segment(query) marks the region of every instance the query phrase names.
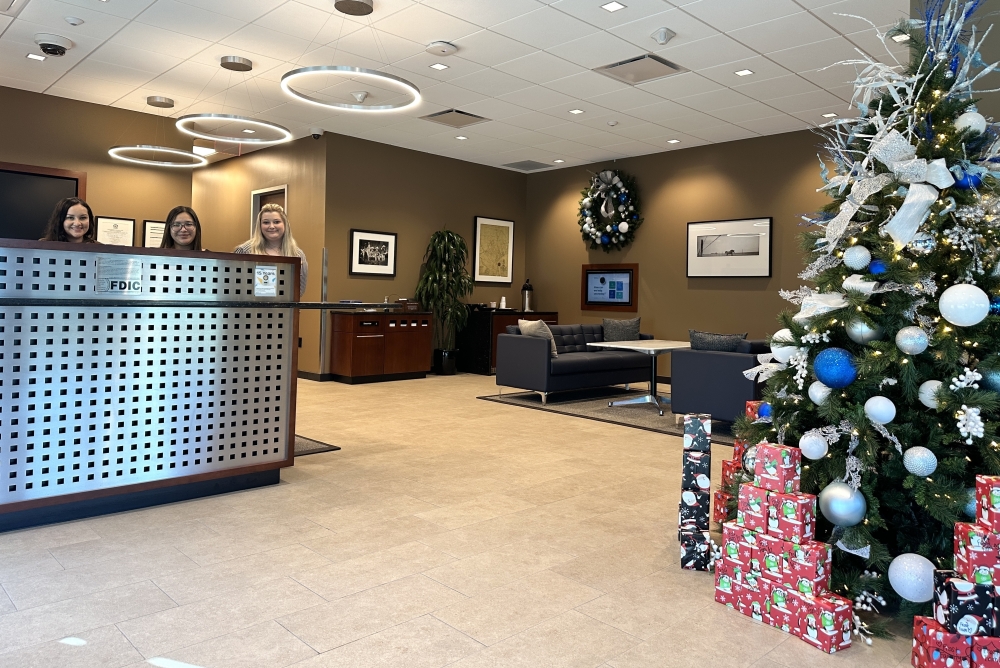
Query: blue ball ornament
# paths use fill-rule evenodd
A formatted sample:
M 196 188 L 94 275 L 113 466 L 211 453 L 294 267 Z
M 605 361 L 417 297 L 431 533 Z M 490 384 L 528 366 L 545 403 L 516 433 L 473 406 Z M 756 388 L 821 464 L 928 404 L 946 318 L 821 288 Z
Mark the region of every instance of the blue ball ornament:
M 627 195 L 624 193 L 620 193 L 618 196 L 618 201 L 623 204 L 627 201 Z
M 617 233 L 619 230 L 619 228 L 617 224 L 616 224 L 612 226 L 612 230 Z
M 961 177 L 956 179 L 955 184 L 957 188 L 964 189 L 978 188 L 982 183 L 982 175 L 975 173 L 965 172 Z
M 857 377 L 857 368 L 854 356 L 845 349 L 833 347 L 820 352 L 814 360 L 814 372 L 817 379 L 829 388 L 839 389 L 849 386 Z
M 990 302 L 990 307 L 989 311 L 991 315 L 1000 315 L 1000 297 L 991 297 Z
M 600 238 L 600 241 L 602 245 L 608 245 L 610 241 L 610 237 L 606 234 L 602 234 Z
M 758 418 L 767 418 L 772 416 L 773 412 L 772 406 L 767 402 L 761 404 L 758 408 Z
M 873 275 L 877 275 L 885 273 L 887 271 L 888 267 L 885 261 L 880 259 L 873 259 L 870 263 L 868 267 L 868 273 Z
M 969 499 L 963 509 L 966 515 L 971 518 L 977 518 L 976 492 L 975 488 L 968 488 L 966 491 Z

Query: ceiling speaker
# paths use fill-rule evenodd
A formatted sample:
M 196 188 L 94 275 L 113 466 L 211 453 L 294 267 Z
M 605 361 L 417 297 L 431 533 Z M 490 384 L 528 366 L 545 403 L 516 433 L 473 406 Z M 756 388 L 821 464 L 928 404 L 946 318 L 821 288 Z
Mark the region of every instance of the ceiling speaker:
M 370 15 L 373 11 L 373 0 L 336 0 L 334 4 L 336 10 L 349 15 L 358 16 Z

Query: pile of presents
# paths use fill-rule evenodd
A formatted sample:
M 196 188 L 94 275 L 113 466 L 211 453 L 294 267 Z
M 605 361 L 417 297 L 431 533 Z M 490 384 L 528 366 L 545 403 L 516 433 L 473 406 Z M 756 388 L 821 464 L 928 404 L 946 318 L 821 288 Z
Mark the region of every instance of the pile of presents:
M 853 623 L 852 601 L 829 591 L 832 553 L 831 545 L 815 541 L 816 496 L 800 493 L 801 454 L 798 448 L 764 443 L 756 444 L 752 482 L 744 482 L 739 486 L 736 521 L 726 521 L 727 492 L 717 492 L 715 518 L 723 522 L 722 558 L 716 562 L 716 601 L 798 637 L 827 653 L 833 653 L 851 646 Z M 737 440 L 733 459 L 723 465 L 724 487 L 738 479 L 747 445 Z M 748 411 L 756 411 L 759 403 L 749 402 Z
M 709 531 L 709 508 L 711 500 L 711 416 L 703 414 L 689 414 L 684 417 L 683 459 L 681 500 L 679 506 L 678 539 L 681 545 L 680 564 L 683 569 L 709 571 L 714 563 L 714 553 Z
M 1000 582 L 1000 477 L 976 476 L 976 523 L 956 523 L 954 533 L 954 570 L 935 570 L 934 578 L 933 618 L 914 617 L 912 665 L 921 668 L 955 667 L 964 668 L 975 666 L 1000 668 L 1000 632 L 997 608 L 1000 603 L 1000 594 L 993 583 Z

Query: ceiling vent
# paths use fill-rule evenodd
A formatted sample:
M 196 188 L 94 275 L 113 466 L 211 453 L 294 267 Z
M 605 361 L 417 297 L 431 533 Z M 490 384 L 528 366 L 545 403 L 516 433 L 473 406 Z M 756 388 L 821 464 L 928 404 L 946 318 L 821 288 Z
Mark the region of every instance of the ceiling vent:
M 635 85 L 655 80 L 687 71 L 685 68 L 652 54 L 646 55 L 594 69 L 594 71 L 630 85 Z
M 454 109 L 451 109 L 421 117 L 422 119 L 441 124 L 454 128 L 461 128 L 491 120 L 487 118 Z
M 527 160 L 523 161 L 510 163 L 501 166 L 522 171 L 534 171 L 542 169 L 551 168 L 552 164 L 543 163 L 532 160 Z

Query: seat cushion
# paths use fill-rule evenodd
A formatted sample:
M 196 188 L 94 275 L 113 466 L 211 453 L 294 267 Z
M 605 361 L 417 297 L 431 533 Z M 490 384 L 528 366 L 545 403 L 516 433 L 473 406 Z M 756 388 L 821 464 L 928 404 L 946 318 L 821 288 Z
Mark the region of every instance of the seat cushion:
M 551 375 L 564 375 L 649 367 L 649 356 L 629 351 L 603 351 L 601 352 L 578 352 L 562 354 L 551 361 Z
M 550 329 L 553 335 L 557 351 L 560 355 L 565 353 L 586 352 L 593 351 L 586 344 L 603 341 L 603 329 L 601 325 L 578 325 L 552 325 Z

